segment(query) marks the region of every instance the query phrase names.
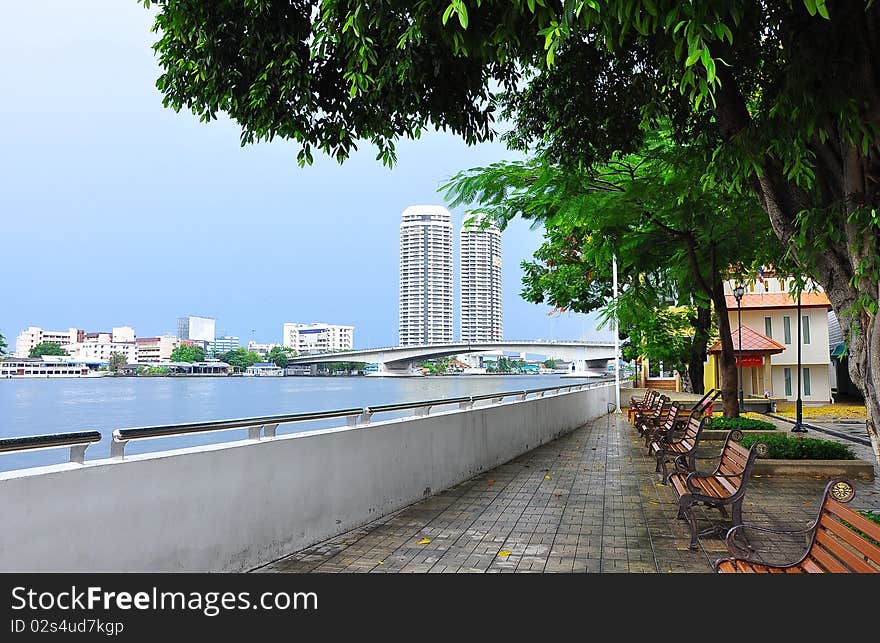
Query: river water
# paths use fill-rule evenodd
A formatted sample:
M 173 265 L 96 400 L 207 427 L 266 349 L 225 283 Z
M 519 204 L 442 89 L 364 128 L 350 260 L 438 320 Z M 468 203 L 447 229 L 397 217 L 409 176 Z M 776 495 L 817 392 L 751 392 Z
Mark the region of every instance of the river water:
M 589 380 L 548 375 L 417 377 L 395 378 L 361 377 L 118 378 L 80 379 L 76 378 L 0 380 L 0 438 L 88 430 L 100 430 L 105 440 L 88 448 L 87 460 L 109 456 L 109 439 L 114 429 L 155 425 L 317 411 L 426 400 L 572 384 Z M 149 440 L 127 445 L 125 453 L 132 454 L 242 439 L 247 432 L 234 430 L 199 435 Z M 63 462 L 68 459 L 68 448 L 29 453 L 0 455 L 0 471 Z M 279 434 L 343 425 L 344 418 L 279 426 Z M 390 418 L 395 414 L 382 414 L 376 420 Z

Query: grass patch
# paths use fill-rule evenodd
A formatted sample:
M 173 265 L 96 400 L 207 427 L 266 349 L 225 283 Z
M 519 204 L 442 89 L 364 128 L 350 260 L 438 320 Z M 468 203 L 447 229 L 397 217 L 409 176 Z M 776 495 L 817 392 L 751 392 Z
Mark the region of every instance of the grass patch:
M 776 429 L 775 425 L 767 421 L 746 417 L 731 418 L 723 417 L 713 418 L 710 428 L 713 430 L 728 430 L 738 429 L 744 431 L 754 430 L 767 431 Z
M 740 443 L 747 448 L 758 442 L 766 444 L 769 450 L 767 458 L 793 460 L 809 459 L 824 460 L 851 460 L 856 459 L 851 447 L 831 440 L 811 438 L 802 438 L 782 433 L 774 435 L 745 435 Z

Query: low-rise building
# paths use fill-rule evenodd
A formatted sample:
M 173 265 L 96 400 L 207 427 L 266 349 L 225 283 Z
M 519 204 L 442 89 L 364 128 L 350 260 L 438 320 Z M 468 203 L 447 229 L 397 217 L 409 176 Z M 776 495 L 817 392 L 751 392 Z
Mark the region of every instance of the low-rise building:
M 245 370 L 245 375 L 252 376 L 284 376 L 284 369 L 270 362 L 259 362 L 252 365 Z
M 216 356 L 239 348 L 239 336 L 218 336 L 220 337 L 215 337 L 213 341 L 209 342 L 207 350 L 209 354 Z
M 739 367 L 739 313 L 742 319 L 743 367 L 742 389 L 747 396 L 782 398 L 793 401 L 798 397 L 798 326 L 800 326 L 801 350 L 801 397 L 806 402 L 824 403 L 831 400 L 831 353 L 829 343 L 828 315 L 831 305 L 827 295 L 817 287 L 801 294 L 801 319 L 797 319 L 798 299 L 788 294 L 788 281 L 771 276 L 753 284 L 748 284 L 739 306 L 733 292 L 735 284 L 732 280 L 725 283 L 726 300 L 734 347 Z M 710 348 L 710 358 L 705 373 L 704 383 L 707 388 L 720 388 L 720 374 L 711 352 L 720 352 L 720 343 Z
M 157 337 L 137 338 L 135 343 L 137 355 L 135 362 L 150 363 L 166 362 L 170 360 L 172 352 L 179 345 L 179 341 L 174 335 L 165 335 Z
M 64 348 L 70 356 L 78 359 L 105 362 L 109 362 L 112 353 L 119 353 L 125 356 L 126 363 L 137 362 L 137 347 L 135 341 L 127 342 L 114 341 L 112 333 L 101 332 L 99 333 L 87 333 L 82 341 L 65 345 Z
M 56 343 L 62 346 L 82 341 L 84 337 L 84 331 L 80 329 L 70 328 L 66 331 L 54 331 L 44 330 L 39 327 L 29 327 L 17 336 L 14 356 L 24 358 L 29 357 L 31 351 L 35 346 L 45 343 Z
M 353 349 L 353 334 L 354 326 L 335 325 L 323 323 L 302 324 L 298 323 L 284 323 L 283 328 L 283 346 L 293 348 L 300 354 L 310 354 L 337 351 L 347 351 Z
M 247 345 L 247 350 L 250 352 L 254 352 L 262 356 L 267 355 L 274 348 L 281 347 L 281 344 L 273 343 L 258 343 L 254 341 L 249 341 Z

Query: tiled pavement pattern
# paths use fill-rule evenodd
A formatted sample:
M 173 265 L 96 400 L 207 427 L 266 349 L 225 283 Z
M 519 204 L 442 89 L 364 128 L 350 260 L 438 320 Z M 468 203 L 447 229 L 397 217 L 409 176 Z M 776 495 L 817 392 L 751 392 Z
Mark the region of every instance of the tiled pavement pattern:
M 339 572 L 416 573 L 481 572 L 711 572 L 711 562 L 727 551 L 718 537 L 702 537 L 699 551 L 689 551 L 687 523 L 678 519 L 676 497 L 670 486 L 662 485 L 634 428 L 621 416 L 608 416 L 494 469 L 390 515 L 296 553 L 256 570 L 262 572 Z M 749 484 L 744 506 L 744 522 L 779 529 L 801 529 L 813 518 L 827 480 L 754 477 Z M 768 562 L 790 560 L 803 550 L 803 539 L 772 545 L 753 537 L 753 544 Z M 880 487 L 856 482 L 857 495 L 853 503 L 857 508 L 880 509 Z M 717 510 L 698 509 L 701 527 L 728 525 Z M 713 467 L 712 457 L 720 450 L 721 443 L 709 443 L 701 469 Z

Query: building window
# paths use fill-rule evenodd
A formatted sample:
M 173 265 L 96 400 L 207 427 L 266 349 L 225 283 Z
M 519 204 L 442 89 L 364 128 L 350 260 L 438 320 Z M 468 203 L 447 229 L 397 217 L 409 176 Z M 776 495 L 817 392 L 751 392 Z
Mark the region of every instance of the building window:
M 784 370 L 784 388 L 786 396 L 791 396 L 792 392 L 791 369 L 786 367 Z
M 802 372 L 803 380 L 803 389 L 804 395 L 809 396 L 811 395 L 811 389 L 810 368 L 803 368 Z
M 768 338 L 772 338 L 772 321 L 771 317 L 765 317 L 764 320 L 765 334 Z
M 791 344 L 791 326 L 790 321 L 791 321 L 789 316 L 784 316 L 783 319 L 784 343 L 787 344 Z
M 809 316 L 803 316 L 802 321 L 802 336 L 804 344 L 810 344 L 810 320 Z

